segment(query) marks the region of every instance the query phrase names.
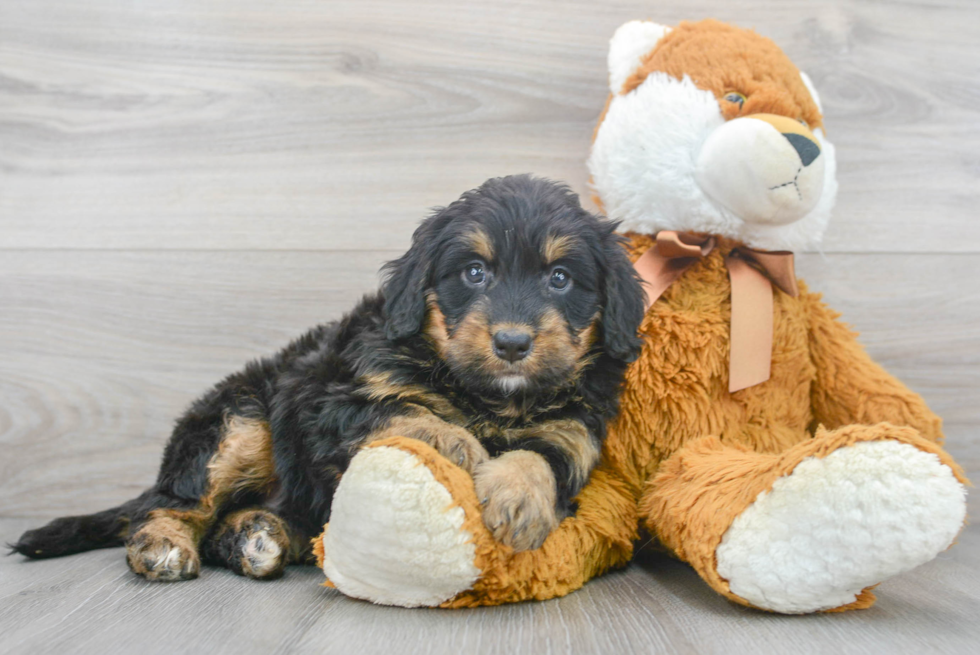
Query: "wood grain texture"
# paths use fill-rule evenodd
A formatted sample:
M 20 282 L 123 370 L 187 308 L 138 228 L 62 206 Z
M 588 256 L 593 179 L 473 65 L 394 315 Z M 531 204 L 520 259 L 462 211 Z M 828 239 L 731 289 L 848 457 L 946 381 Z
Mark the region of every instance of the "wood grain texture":
M 177 0 L 133 4 L 108 0 L 5 0 L 0 12 L 0 248 L 309 249 L 366 247 L 361 225 L 373 225 L 372 246 L 398 249 L 428 206 L 445 204 L 490 176 L 530 171 L 567 181 L 579 192 L 587 190 L 585 165 L 592 128 L 605 100 L 607 39 L 622 21 L 647 16 L 667 23 L 712 16 L 757 29 L 784 47 L 822 91 L 829 133 L 838 148 L 841 186 L 839 208 L 824 247 L 831 252 L 935 251 L 978 252 L 980 223 L 974 220 L 980 153 L 980 43 L 967 26 L 980 24 L 980 4 L 964 1 L 855 3 L 842 0 L 761 0 L 753 3 L 550 0 L 533 3 L 350 1 L 280 3 Z
M 412 610 L 376 606 L 346 598 L 317 584 L 322 577 L 316 568 L 290 567 L 281 580 L 261 583 L 240 578 L 226 570 L 205 568 L 199 580 L 180 584 L 149 583 L 130 574 L 119 549 L 98 551 L 52 561 L 24 563 L 10 558 L 0 560 L 0 625 L 4 626 L 2 653 L 101 655 L 106 652 L 177 653 L 364 653 L 368 655 L 398 653 L 688 653 L 729 655 L 733 653 L 974 653 L 978 631 L 974 620 L 980 610 L 980 578 L 977 559 L 962 561 L 951 554 L 980 550 L 980 531 L 973 525 L 954 550 L 912 572 L 879 586 L 879 602 L 869 610 L 838 615 L 783 616 L 760 613 L 733 605 L 708 589 L 688 566 L 660 556 L 642 556 L 625 570 L 607 574 L 567 597 L 551 601 L 471 610 Z M 26 522 L 0 519 L 0 530 L 17 532 Z
M 520 2 L 356 0 L 274 3 L 235 1 L 3 0 L 0 14 L 0 542 L 55 516 L 97 510 L 130 498 L 151 483 L 173 419 L 196 395 L 247 360 L 272 352 L 315 323 L 337 317 L 376 284 L 380 264 L 402 253 L 419 218 L 490 176 L 529 171 L 568 181 L 584 193 L 590 133 L 604 99 L 607 38 L 622 21 L 643 16 L 666 23 L 711 16 L 755 28 L 780 44 L 819 86 L 840 162 L 840 199 L 824 253 L 800 255 L 797 269 L 859 332 L 872 355 L 921 394 L 946 421 L 947 447 L 976 481 L 980 472 L 980 205 L 980 4 L 969 0 L 850 2 L 839 0 Z M 786 617 L 744 610 L 717 597 L 685 565 L 648 554 L 562 600 L 450 612 L 375 607 L 321 588 L 317 569 L 291 568 L 283 580 L 258 584 L 209 567 L 198 581 L 177 585 L 149 584 L 129 573 L 118 548 L 38 563 L 0 557 L 0 654 L 13 653 L 447 653 L 779 653 L 973 653 L 980 638 L 980 530 L 969 525 L 956 547 L 919 569 L 881 585 L 875 608 L 848 614 Z
M 150 484 L 172 421 L 193 398 L 247 361 L 271 353 L 314 324 L 339 317 L 358 297 L 376 287 L 378 266 L 393 255 L 386 252 L 138 252 L 9 252 L 0 262 L 0 368 L 0 445 L 11 455 L 0 462 L 0 516 L 55 515 L 90 510 L 119 501 Z M 980 409 L 976 402 L 980 378 L 980 290 L 963 290 L 959 281 L 980 269 L 980 255 L 838 255 L 822 258 L 814 254 L 800 257 L 800 273 L 858 330 L 873 356 L 922 395 L 952 426 L 980 426 Z M 72 491 L 86 488 L 84 497 Z
M 813 652 L 967 652 L 980 633 L 971 617 L 980 611 L 980 533 L 971 526 L 955 548 L 921 569 L 882 585 L 879 605 L 867 612 L 836 616 L 778 617 L 736 608 L 711 592 L 686 565 L 646 555 L 625 571 L 597 580 L 564 600 L 458 612 L 400 610 L 352 601 L 320 587 L 316 569 L 292 568 L 281 582 L 255 583 L 209 567 L 198 582 L 154 586 L 129 574 L 120 549 L 37 563 L 0 558 L 0 625 L 6 626 L 0 652 L 187 652 L 367 652 L 618 652 L 712 653 L 775 652 L 788 643 L 813 646 Z M 376 270 L 390 252 L 38 252 L 7 252 L 0 267 L 0 357 L 0 446 L 7 455 L 0 465 L 0 538 L 13 540 L 22 529 L 58 515 L 85 512 L 124 501 L 151 483 L 172 418 L 198 393 L 243 362 L 272 351 L 315 322 L 336 317 L 376 281 Z M 980 267 L 980 255 L 863 255 L 801 256 L 799 270 L 863 335 L 872 354 L 916 388 L 947 418 L 948 448 L 975 478 L 980 477 L 980 417 L 975 403 L 980 339 L 976 290 L 962 297 L 956 282 Z

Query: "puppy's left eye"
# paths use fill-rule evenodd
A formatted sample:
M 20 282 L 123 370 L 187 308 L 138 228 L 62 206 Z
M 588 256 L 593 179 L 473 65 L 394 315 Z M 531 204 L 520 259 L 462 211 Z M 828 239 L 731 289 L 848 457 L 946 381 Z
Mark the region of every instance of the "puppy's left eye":
M 463 272 L 463 277 L 465 281 L 472 285 L 478 286 L 483 284 L 486 279 L 486 273 L 482 264 L 477 261 L 466 266 Z
M 571 276 L 569 272 L 562 268 L 555 268 L 551 274 L 549 282 L 550 287 L 557 290 L 562 290 L 568 287 L 571 281 Z

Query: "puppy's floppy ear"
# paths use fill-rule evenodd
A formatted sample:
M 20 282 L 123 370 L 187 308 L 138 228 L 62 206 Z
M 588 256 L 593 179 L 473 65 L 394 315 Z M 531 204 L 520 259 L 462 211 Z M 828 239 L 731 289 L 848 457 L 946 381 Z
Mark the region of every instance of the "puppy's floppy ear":
M 384 277 L 382 292 L 385 302 L 384 310 L 386 321 L 385 327 L 387 339 L 397 340 L 415 335 L 421 330 L 426 312 L 426 302 L 425 293 L 430 283 L 433 256 L 436 251 L 436 241 L 439 233 L 447 221 L 445 210 L 441 210 L 429 217 L 418 227 L 413 235 L 411 248 L 403 256 L 386 264 L 383 269 Z
M 644 294 L 639 278 L 622 245 L 625 240 L 614 232 L 619 223 L 608 224 L 607 230 L 603 236 L 602 251 L 605 265 L 604 296 L 605 304 L 602 316 L 603 341 L 605 350 L 613 357 L 622 361 L 631 362 L 638 357 L 643 343 L 637 332 L 644 315 Z

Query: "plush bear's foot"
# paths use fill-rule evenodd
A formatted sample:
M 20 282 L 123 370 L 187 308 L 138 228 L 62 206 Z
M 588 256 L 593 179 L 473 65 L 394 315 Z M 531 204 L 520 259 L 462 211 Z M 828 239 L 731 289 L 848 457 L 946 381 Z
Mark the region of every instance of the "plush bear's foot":
M 354 457 L 335 494 L 328 528 L 322 537 L 322 567 L 331 584 L 347 595 L 381 604 L 410 607 L 438 605 L 473 586 L 481 573 L 475 564 L 476 548 L 466 512 L 454 500 L 446 485 L 473 483 L 461 469 L 453 467 L 430 447 L 415 440 L 409 449 L 380 444 L 363 450 Z M 469 512 L 479 521 L 477 505 L 473 502 Z M 446 480 L 441 473 L 458 474 L 459 480 Z M 437 457 L 439 466 L 431 466 Z
M 731 592 L 757 607 L 784 613 L 803 613 L 843 607 L 855 603 L 864 589 L 925 563 L 950 546 L 963 524 L 965 516 L 965 490 L 948 465 L 944 465 L 936 455 L 895 440 L 859 442 L 836 450 L 822 458 L 808 457 L 773 483 L 770 491 L 764 492 L 734 519 L 717 549 L 717 573 L 727 581 Z

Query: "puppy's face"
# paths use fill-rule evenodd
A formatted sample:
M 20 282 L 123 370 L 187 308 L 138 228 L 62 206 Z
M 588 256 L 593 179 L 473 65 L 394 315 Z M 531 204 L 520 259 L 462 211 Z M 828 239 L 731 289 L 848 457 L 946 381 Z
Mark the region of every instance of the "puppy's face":
M 635 333 L 642 315 L 642 293 L 610 223 L 604 223 L 581 208 L 576 197 L 564 187 L 525 176 L 492 180 L 429 219 L 416 233 L 412 251 L 392 265 L 385 291 L 390 329 L 398 317 L 397 278 L 421 274 L 422 280 L 407 284 L 407 293 L 419 293 L 419 325 L 411 324 L 409 332 L 421 331 L 464 386 L 493 394 L 546 391 L 569 383 L 593 360 L 605 352 L 621 359 L 632 359 L 638 346 Z
M 520 389 L 558 386 L 587 364 L 587 356 L 597 336 L 601 307 L 598 265 L 585 239 L 595 234 L 583 234 L 582 226 L 548 225 L 553 221 L 532 219 L 522 224 L 504 214 L 476 215 L 454 227 L 443 255 L 435 265 L 435 276 L 427 298 L 428 310 L 425 332 L 457 376 L 472 386 L 495 386 L 506 393 Z

